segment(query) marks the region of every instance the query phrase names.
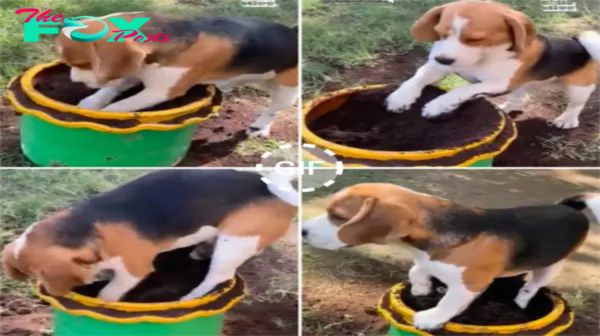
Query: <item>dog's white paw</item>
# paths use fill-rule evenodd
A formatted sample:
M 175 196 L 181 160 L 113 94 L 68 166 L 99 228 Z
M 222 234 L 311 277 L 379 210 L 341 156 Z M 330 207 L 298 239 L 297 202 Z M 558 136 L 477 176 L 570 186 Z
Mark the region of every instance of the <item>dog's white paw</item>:
M 122 296 L 124 294 L 123 291 L 118 288 L 114 287 L 109 285 L 105 286 L 100 292 L 97 297 L 102 300 L 108 302 L 114 302 L 119 301 L 119 300 Z
M 552 123 L 553 126 L 560 129 L 573 129 L 578 127 L 579 125 L 579 121 L 577 117 L 573 118 L 573 117 L 566 116 L 568 117 L 559 116 L 559 117 L 555 119 Z
M 534 296 L 535 292 L 532 293 L 530 289 L 524 287 L 520 289 L 520 290 L 514 301 L 520 308 L 525 309 L 528 305 L 533 296 Z
M 417 328 L 421 330 L 432 330 L 439 329 L 443 324 L 447 322 L 446 318 L 440 314 L 440 310 L 436 308 L 433 308 L 428 310 L 418 312 L 414 314 L 413 321 L 413 325 Z
M 94 110 L 99 110 L 103 108 L 108 105 L 111 101 L 106 101 L 106 99 L 101 99 L 103 98 L 93 95 L 92 95 L 85 98 L 78 103 L 77 106 L 82 108 Z
M 411 294 L 414 296 L 423 296 L 431 294 L 432 286 L 431 282 L 427 283 L 423 282 L 419 283 L 411 283 Z
M 249 126 L 246 131 L 247 134 L 252 137 L 261 137 L 266 138 L 270 136 L 270 133 L 271 123 L 266 124 L 258 120 Z
M 419 98 L 421 91 L 414 88 L 414 87 L 403 85 L 391 94 L 386 98 L 386 106 L 388 111 L 393 112 L 399 113 L 409 109 L 415 102 Z
M 422 111 L 422 116 L 426 118 L 434 118 L 439 116 L 443 114 L 451 112 L 456 109 L 457 105 L 453 104 L 446 99 L 444 99 L 444 95 L 440 97 L 435 99 L 431 101 L 425 105 Z

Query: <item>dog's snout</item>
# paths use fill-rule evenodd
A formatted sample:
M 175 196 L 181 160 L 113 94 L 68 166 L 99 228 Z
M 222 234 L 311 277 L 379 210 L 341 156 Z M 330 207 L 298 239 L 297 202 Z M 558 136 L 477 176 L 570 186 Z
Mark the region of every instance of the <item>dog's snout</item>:
M 443 65 L 452 65 L 455 61 L 455 59 L 453 59 L 441 56 L 439 56 L 434 58 L 436 62 L 437 62 Z
M 308 233 L 307 230 L 303 229 L 301 233 L 303 238 L 307 236 Z

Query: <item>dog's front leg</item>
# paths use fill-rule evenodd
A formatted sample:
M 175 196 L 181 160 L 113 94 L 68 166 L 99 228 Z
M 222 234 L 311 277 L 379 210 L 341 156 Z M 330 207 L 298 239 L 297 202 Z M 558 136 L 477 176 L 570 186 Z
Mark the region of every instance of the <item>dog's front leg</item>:
M 413 323 L 416 328 L 423 330 L 432 330 L 440 328 L 445 323 L 462 312 L 481 292 L 473 292 L 468 289 L 462 284 L 455 284 L 453 285 L 448 285 L 448 289 L 444 296 L 437 305 L 436 307 L 423 311 L 417 312 L 414 316 Z
M 428 118 L 434 118 L 446 113 L 456 110 L 461 104 L 475 98 L 483 96 L 492 96 L 502 94 L 507 92 L 509 85 L 509 83 L 505 81 L 495 82 L 497 81 L 489 81 L 480 83 L 467 85 L 455 88 L 431 101 L 425 105 L 422 112 L 422 116 Z
M 440 328 L 442 325 L 465 310 L 471 303 L 475 299 L 487 288 L 494 278 L 494 274 L 490 273 L 487 269 L 478 269 L 472 268 L 468 269 L 449 264 L 439 263 L 436 266 L 440 272 L 436 272 L 435 276 L 441 281 L 446 284 L 448 288 L 444 296 L 439 302 L 436 307 L 423 311 L 417 312 L 414 316 L 413 323 L 415 327 L 424 330 L 432 330 Z
M 258 118 L 248 128 L 247 133 L 251 136 L 257 136 L 268 137 L 270 133 L 270 129 L 273 122 L 278 111 L 292 107 L 298 97 L 298 86 L 289 86 L 278 84 L 268 85 L 272 100 L 272 101 L 268 108 L 261 112 Z
M 126 293 L 133 288 L 144 278 L 154 270 L 152 262 L 154 256 L 144 258 L 142 263 L 142 257 L 138 256 L 136 263 L 128 268 L 125 264 L 122 257 L 115 257 L 101 263 L 103 264 L 97 266 L 96 274 L 97 274 L 108 269 L 114 271 L 114 275 L 111 281 L 102 289 L 98 295 L 99 298 L 105 301 L 117 301 Z
M 122 296 L 130 290 L 134 288 L 144 277 L 136 277 L 131 274 L 125 269 L 118 269 L 120 270 L 115 270 L 115 274 L 112 280 L 102 289 L 98 295 L 98 298 L 108 302 L 114 301 L 118 301 Z
M 259 252 L 260 236 L 236 236 L 225 234 L 219 234 L 216 244 L 208 274 L 202 283 L 194 289 L 188 294 L 181 298 L 182 301 L 189 300 L 203 296 L 209 293 L 218 285 L 230 279 L 234 278 L 237 268 L 243 264 L 247 260 Z
M 410 107 L 421 95 L 423 88 L 428 85 L 432 84 L 444 78 L 450 71 L 450 67 L 442 67 L 433 61 L 428 61 L 426 64 L 419 68 L 413 77 L 406 81 L 395 91 L 387 97 L 386 101 L 387 109 L 392 112 L 401 112 L 410 108 Z
M 118 79 L 113 81 L 106 86 L 101 88 L 96 92 L 80 101 L 77 105 L 79 107 L 88 109 L 97 110 L 101 109 L 105 107 L 113 101 L 118 95 L 141 82 L 138 78 L 124 78 L 122 79 Z
M 185 73 L 189 70 L 188 68 L 166 67 L 161 67 L 154 65 L 148 65 L 139 75 L 143 83 L 145 88 L 137 94 L 104 107 L 102 110 L 112 112 L 129 112 L 138 111 L 184 95 L 188 88 L 182 89 L 183 87 L 177 89 L 178 94 L 175 94 L 173 89 Z

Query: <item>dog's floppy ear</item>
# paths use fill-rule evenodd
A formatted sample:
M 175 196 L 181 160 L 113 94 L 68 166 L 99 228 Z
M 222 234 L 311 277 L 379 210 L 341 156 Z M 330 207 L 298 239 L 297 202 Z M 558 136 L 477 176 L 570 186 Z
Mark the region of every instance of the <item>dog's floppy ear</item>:
M 439 22 L 440 18 L 446 6 L 437 6 L 432 8 L 427 12 L 418 20 L 414 23 L 411 29 L 411 34 L 416 40 L 421 41 L 426 41 L 430 42 L 440 40 L 440 35 L 435 31 L 435 27 Z
M 147 53 L 140 46 L 136 44 L 130 39 L 126 39 L 121 42 L 107 42 L 102 40 L 91 42 L 86 42 L 91 44 L 91 54 L 92 68 L 98 79 L 98 84 L 103 85 L 112 80 L 130 76 L 141 68 Z
M 14 243 L 9 243 L 11 244 L 6 245 L 2 253 L 2 262 L 3 270 L 7 277 L 13 280 L 21 281 L 26 280 L 29 276 L 25 273 L 19 268 L 19 261 L 15 258 L 14 253 Z
M 384 243 L 390 239 L 395 239 L 405 237 L 409 235 L 417 220 L 416 214 L 405 205 L 378 200 L 374 198 L 366 198 L 363 202 L 360 210 L 357 215 L 341 226 L 338 232 L 338 236 L 340 240 L 348 245 L 357 245 L 369 243 Z
M 509 26 L 512 32 L 513 40 L 513 48 L 515 52 L 520 53 L 528 46 L 533 42 L 537 35 L 537 30 L 534 25 L 528 17 L 524 14 L 518 11 L 510 10 L 504 14 L 505 20 Z
M 93 281 L 94 275 L 91 270 L 90 266 L 100 260 L 99 256 L 91 250 L 87 249 L 82 249 L 68 253 L 55 253 L 53 257 L 48 259 L 37 272 L 43 287 L 50 294 L 56 296 L 60 296 L 68 294 L 75 286 L 79 286 Z

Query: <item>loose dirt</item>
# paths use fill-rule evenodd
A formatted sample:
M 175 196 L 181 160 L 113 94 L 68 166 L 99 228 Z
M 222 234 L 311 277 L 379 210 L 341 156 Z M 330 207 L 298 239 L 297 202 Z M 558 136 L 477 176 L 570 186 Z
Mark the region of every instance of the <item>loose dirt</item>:
M 562 113 L 566 107 L 567 101 L 564 97 L 564 88 L 554 82 L 544 83 L 530 87 L 530 91 L 532 99 L 525 107 L 523 112 L 511 114 L 517 124 L 519 135 L 517 139 L 503 154 L 496 158 L 494 165 L 506 167 L 561 167 L 565 166 L 580 167 L 596 167 L 600 165 L 600 150 L 597 149 L 600 126 L 600 87 L 590 98 L 580 116 L 580 125 L 577 129 L 569 130 L 556 129 L 548 124 Z M 383 55 L 373 66 L 356 68 L 340 71 L 343 82 L 330 82 L 324 88 L 325 92 L 362 85 L 388 84 L 398 86 L 405 80 L 411 77 L 420 66 L 426 62 L 428 52 L 422 49 L 415 49 L 405 54 L 397 55 Z M 489 99 L 497 103 L 503 102 L 507 97 Z M 431 132 L 423 131 L 422 137 L 429 137 Z M 401 133 L 401 129 L 396 132 Z

